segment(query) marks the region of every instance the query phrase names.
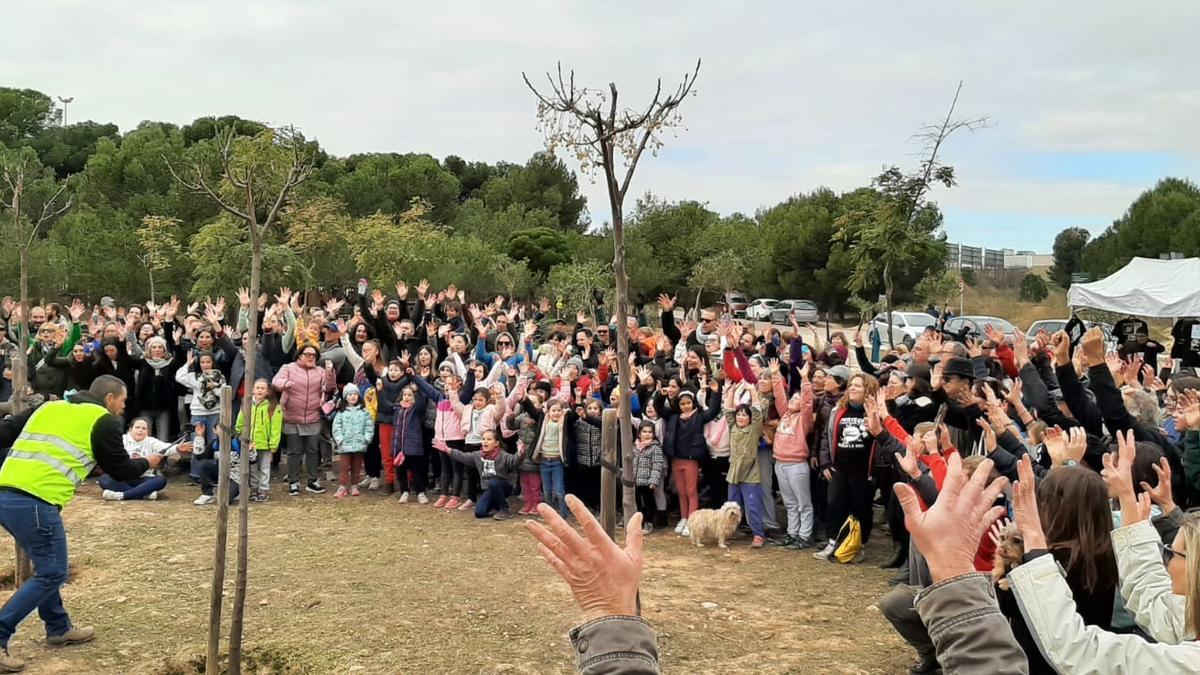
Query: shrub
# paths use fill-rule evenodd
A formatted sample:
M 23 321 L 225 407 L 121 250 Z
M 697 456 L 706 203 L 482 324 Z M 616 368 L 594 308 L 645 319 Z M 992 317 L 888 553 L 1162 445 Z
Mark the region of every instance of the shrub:
M 1032 273 L 1027 273 L 1022 279 L 1020 285 L 1020 291 L 1019 295 L 1022 300 L 1030 302 L 1040 302 L 1048 296 L 1048 288 L 1045 280 L 1042 276 Z

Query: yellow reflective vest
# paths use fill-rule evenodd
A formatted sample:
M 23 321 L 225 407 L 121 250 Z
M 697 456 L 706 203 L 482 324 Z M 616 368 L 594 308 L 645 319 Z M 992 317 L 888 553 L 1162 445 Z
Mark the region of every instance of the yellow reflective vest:
M 45 403 L 35 411 L 25 425 L 0 469 L 0 486 L 15 488 L 61 508 L 73 498 L 78 484 L 84 481 L 96 465 L 91 445 L 91 435 L 96 422 L 109 413 L 104 407 L 90 403 L 71 403 L 63 401 Z

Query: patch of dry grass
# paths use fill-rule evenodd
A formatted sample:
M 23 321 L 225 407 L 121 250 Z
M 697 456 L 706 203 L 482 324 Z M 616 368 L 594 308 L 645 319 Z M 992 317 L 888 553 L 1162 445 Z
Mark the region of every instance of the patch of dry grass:
M 573 657 L 566 634 L 580 619 L 566 588 L 540 559 L 518 519 L 503 523 L 374 496 L 338 503 L 328 496 L 288 498 L 276 486 L 273 502 L 252 506 L 250 580 L 247 600 L 245 646 L 249 673 L 528 673 L 573 672 Z M 670 672 L 804 672 L 893 673 L 902 671 L 911 654 L 873 605 L 886 590 L 886 574 L 875 565 L 890 555 L 885 533 L 878 536 L 862 566 L 837 566 L 812 559 L 808 552 L 748 549 L 748 539 L 737 540 L 727 555 L 712 547 L 697 550 L 667 531 L 649 536 L 642 594 L 645 616 L 657 627 L 664 668 Z M 41 644 L 42 627 L 35 616 L 23 623 L 11 645 L 13 653 L 29 661 L 28 673 L 120 673 L 189 675 L 203 668 L 215 511 L 190 505 L 196 489 L 173 483 L 163 502 L 105 503 L 91 485 L 64 511 L 75 577 L 62 593 L 74 622 L 96 626 L 100 638 L 92 644 L 51 651 Z M 233 524 L 226 601 L 232 600 Z M 11 562 L 0 565 L 0 574 L 11 572 Z

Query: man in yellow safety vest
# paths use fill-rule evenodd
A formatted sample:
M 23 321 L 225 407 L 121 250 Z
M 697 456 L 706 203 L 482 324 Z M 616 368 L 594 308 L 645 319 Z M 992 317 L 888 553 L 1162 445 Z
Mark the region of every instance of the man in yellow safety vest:
M 132 459 L 122 447 L 122 419 L 127 393 L 123 382 L 112 375 L 99 376 L 87 391 L 76 393 L 70 401 L 53 401 L 24 414 L 0 421 L 0 452 L 7 451 L 0 459 L 0 525 L 12 535 L 32 561 L 34 576 L 23 583 L 0 609 L 0 672 L 20 672 L 25 662 L 9 655 L 8 644 L 19 623 L 36 609 L 46 625 L 47 645 L 62 646 L 91 641 L 95 635 L 94 628 L 72 626 L 59 592 L 68 575 L 66 538 L 60 511 L 74 497 L 76 489 L 97 466 L 118 481 L 132 480 L 162 463 L 162 456 L 152 455 L 147 459 Z

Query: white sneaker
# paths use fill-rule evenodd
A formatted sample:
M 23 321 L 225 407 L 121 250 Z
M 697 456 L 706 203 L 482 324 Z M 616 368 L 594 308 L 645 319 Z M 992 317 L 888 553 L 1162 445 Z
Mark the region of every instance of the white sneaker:
M 400 503 L 408 503 L 410 497 L 409 492 L 405 491 L 400 495 L 399 500 Z
M 687 523 L 686 519 L 681 519 L 677 524 L 674 530 L 675 534 L 681 535 Z
M 369 476 L 365 476 L 358 484 L 359 489 L 366 489 L 369 485 L 373 479 Z
M 829 542 L 824 549 L 821 550 L 812 554 L 815 559 L 827 560 L 834 551 L 836 546 L 833 542 Z
M 380 486 L 380 479 L 376 477 L 374 478 L 369 478 L 367 489 L 374 491 L 378 490 Z
M 685 538 L 689 538 L 690 536 L 690 532 L 689 528 L 685 525 L 681 533 L 681 536 Z
M 215 503 L 215 496 L 211 495 L 203 495 L 203 494 L 193 501 L 193 504 L 199 506 L 209 505 L 210 504 Z
M 418 493 L 417 498 L 418 503 L 424 505 L 429 503 L 429 500 L 427 496 L 424 492 L 420 492 L 422 493 Z
M 123 500 L 123 493 L 111 490 L 102 490 L 102 499 L 109 501 L 118 501 Z
M 158 491 L 154 491 L 145 497 L 144 499 L 151 501 L 155 501 L 158 499 L 159 493 Z

